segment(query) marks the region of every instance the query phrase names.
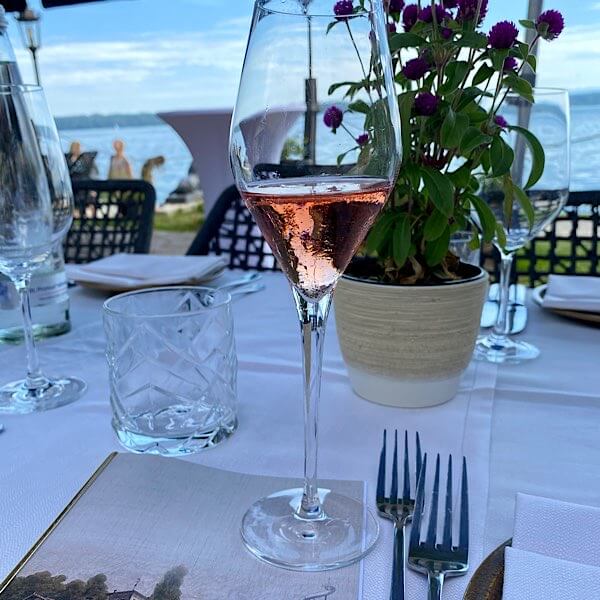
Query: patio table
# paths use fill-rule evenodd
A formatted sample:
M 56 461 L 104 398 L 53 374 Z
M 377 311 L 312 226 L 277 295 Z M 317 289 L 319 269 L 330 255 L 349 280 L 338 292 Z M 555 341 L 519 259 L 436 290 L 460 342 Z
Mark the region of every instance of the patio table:
M 471 507 L 471 569 L 469 576 L 448 580 L 444 598 L 459 600 L 475 567 L 494 547 L 511 536 L 514 496 L 519 491 L 600 506 L 600 330 L 559 318 L 530 303 L 530 320 L 524 336 L 542 349 L 541 358 L 526 365 L 496 367 L 485 363 L 471 363 L 456 399 L 442 406 L 424 409 L 396 409 L 367 402 L 353 393 L 345 372 L 332 316 L 326 342 L 320 422 L 320 475 L 325 478 L 366 480 L 369 501 L 374 503 L 374 489 L 383 428 L 419 431 L 425 451 L 468 457 Z M 85 378 L 89 387 L 84 397 L 75 404 L 49 412 L 24 416 L 1 416 L 6 429 L 0 436 L 0 580 L 9 572 L 109 453 L 120 448 L 110 424 L 109 391 L 100 306 L 106 296 L 80 288 L 71 289 L 73 329 L 70 334 L 40 343 L 41 363 L 49 373 L 68 373 Z M 239 430 L 220 446 L 184 459 L 214 467 L 262 475 L 302 476 L 302 420 L 300 346 L 296 316 L 287 282 L 280 273 L 264 274 L 267 290 L 234 300 L 234 309 L 239 368 Z M 363 564 L 363 598 L 367 600 L 387 599 L 391 572 L 392 532 L 389 522 L 381 521 L 381 539 Z M 25 365 L 23 347 L 0 347 L 0 378 L 5 382 L 21 376 Z M 425 578 L 410 571 L 407 578 L 408 600 L 426 598 Z

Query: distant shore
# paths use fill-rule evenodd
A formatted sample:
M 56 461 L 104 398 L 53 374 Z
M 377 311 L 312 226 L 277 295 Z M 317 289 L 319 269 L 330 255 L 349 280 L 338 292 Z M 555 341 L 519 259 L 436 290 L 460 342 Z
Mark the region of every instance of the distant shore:
M 141 113 L 137 114 L 120 114 L 102 115 L 98 114 L 60 117 L 56 117 L 56 123 L 59 130 L 64 131 L 76 129 L 110 128 L 119 127 L 138 127 L 158 125 L 164 125 L 164 122 L 156 114 L 150 113 Z

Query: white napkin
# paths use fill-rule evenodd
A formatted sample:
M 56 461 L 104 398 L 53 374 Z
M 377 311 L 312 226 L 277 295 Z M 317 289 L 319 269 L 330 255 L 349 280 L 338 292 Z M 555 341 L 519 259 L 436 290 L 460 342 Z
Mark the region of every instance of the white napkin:
M 132 288 L 183 283 L 198 283 L 210 281 L 222 272 L 226 268 L 227 262 L 226 258 L 217 256 L 176 256 L 133 254 L 117 254 L 83 265 L 66 265 L 67 277 L 75 281 L 117 288 Z
M 600 597 L 600 509 L 527 495 L 519 493 L 516 504 L 515 524 L 512 548 L 507 549 L 505 557 L 505 574 L 503 600 L 586 600 Z
M 543 307 L 548 308 L 574 310 L 600 313 L 600 277 L 582 276 L 550 275 L 547 289 L 543 299 Z

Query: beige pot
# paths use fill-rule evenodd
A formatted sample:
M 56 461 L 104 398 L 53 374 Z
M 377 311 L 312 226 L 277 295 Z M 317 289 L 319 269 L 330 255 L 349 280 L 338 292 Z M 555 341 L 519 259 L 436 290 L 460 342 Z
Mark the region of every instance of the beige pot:
M 435 286 L 398 286 L 373 283 L 348 277 L 340 278 L 335 295 L 335 310 L 337 330 L 342 352 L 352 385 L 357 394 L 374 402 L 401 407 L 421 407 L 437 405 L 448 401 L 457 393 L 461 376 L 470 362 L 479 330 L 480 318 L 488 287 L 488 274 L 480 268 L 478 274 L 469 279 Z

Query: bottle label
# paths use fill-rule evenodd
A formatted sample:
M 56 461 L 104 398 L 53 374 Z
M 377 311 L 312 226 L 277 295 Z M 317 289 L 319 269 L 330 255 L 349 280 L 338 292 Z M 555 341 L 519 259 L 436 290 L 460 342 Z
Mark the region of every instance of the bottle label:
M 63 270 L 58 272 L 43 274 L 32 278 L 30 291 L 31 307 L 38 307 L 45 306 L 68 296 L 66 275 Z

